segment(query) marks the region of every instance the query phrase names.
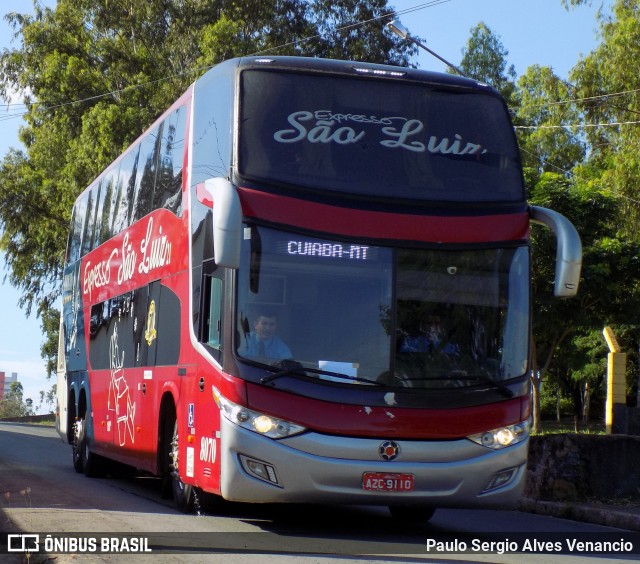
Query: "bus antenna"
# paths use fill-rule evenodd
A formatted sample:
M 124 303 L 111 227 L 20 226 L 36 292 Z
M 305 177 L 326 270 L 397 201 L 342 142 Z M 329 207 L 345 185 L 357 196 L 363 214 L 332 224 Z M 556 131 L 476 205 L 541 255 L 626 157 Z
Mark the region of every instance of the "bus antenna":
M 417 39 L 410 35 L 406 27 L 401 23 L 399 19 L 394 19 L 386 25 L 388 29 L 401 38 L 410 41 L 444 63 L 462 77 L 468 78 L 460 69 L 427 47 Z

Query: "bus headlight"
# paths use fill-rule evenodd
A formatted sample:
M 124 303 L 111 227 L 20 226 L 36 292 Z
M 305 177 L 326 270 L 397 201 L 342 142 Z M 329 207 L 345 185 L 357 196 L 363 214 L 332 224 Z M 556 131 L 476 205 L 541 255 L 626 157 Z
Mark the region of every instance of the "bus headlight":
M 306 428 L 297 424 L 262 413 L 248 409 L 233 402 L 224 397 L 215 387 L 212 387 L 213 397 L 223 416 L 232 423 L 244 428 L 258 433 L 269 438 L 278 439 L 298 434 L 304 432 Z
M 517 424 L 499 428 L 482 433 L 469 436 L 468 439 L 482 446 L 495 450 L 497 450 L 511 446 L 526 440 L 529 436 L 530 421 L 526 420 Z

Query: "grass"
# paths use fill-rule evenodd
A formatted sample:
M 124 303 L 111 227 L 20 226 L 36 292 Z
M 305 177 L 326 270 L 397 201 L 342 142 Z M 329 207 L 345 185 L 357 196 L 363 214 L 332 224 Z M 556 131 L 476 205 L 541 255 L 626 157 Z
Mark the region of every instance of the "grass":
M 540 433 L 533 433 L 531 434 L 540 436 L 544 435 L 576 433 L 596 435 L 602 435 L 606 434 L 606 429 L 605 422 L 601 420 L 598 420 L 587 422 L 578 421 L 578 426 L 577 430 L 573 419 L 562 419 L 561 421 L 553 420 L 546 420 L 542 419 L 542 429 Z

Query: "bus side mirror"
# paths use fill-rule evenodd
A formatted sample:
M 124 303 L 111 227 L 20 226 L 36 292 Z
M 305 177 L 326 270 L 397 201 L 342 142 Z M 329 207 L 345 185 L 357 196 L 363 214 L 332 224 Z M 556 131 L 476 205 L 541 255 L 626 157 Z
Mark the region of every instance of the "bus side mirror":
M 557 245 L 554 296 L 559 297 L 574 297 L 577 293 L 581 270 L 582 258 L 582 247 L 580 237 L 572 223 L 565 216 L 546 208 L 531 205 L 531 221 L 548 227 L 556 234 Z
M 213 199 L 213 223 L 214 259 L 216 264 L 221 267 L 237 269 L 240 265 L 242 224 L 242 209 L 238 193 L 235 187 L 225 178 L 217 177 L 205 180 L 205 188 L 207 192 Z

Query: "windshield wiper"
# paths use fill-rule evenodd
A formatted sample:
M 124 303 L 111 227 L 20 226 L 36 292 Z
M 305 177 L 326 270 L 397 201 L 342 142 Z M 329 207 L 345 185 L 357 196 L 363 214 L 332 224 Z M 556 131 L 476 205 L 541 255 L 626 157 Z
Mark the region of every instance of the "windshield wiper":
M 385 386 L 381 383 L 373 380 L 336 372 L 320 369 L 304 367 L 301 363 L 290 359 L 286 359 L 269 368 L 276 367 L 282 369 L 268 376 L 264 376 L 260 381 L 261 384 L 267 384 L 281 377 L 286 376 L 301 377 L 307 379 L 312 378 L 306 373 L 310 372 L 314 374 L 329 376 L 335 378 L 379 386 Z
M 487 376 L 481 375 L 474 375 L 466 377 L 467 380 L 476 380 L 489 385 L 503 394 L 506 398 L 514 398 L 514 392 L 507 386 L 499 382 L 498 382 Z
M 508 398 L 514 397 L 514 393 L 509 387 L 494 380 L 487 376 L 481 375 L 468 375 L 466 371 L 458 370 L 454 370 L 445 376 L 427 377 L 420 377 L 402 378 L 401 381 L 419 381 L 423 382 L 440 381 L 454 383 L 457 381 L 478 381 L 484 384 L 488 384 L 494 389 L 498 391 L 503 395 Z

